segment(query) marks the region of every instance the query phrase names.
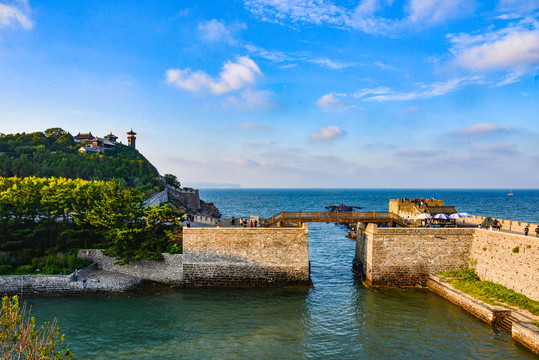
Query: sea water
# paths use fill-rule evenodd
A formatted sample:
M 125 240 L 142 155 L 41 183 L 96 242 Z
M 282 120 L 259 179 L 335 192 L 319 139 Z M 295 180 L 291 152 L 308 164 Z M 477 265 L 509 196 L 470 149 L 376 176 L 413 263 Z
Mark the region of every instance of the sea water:
M 367 290 L 351 273 L 355 242 L 345 237 L 346 229 L 334 224 L 309 224 L 309 249 L 314 288 L 239 289 L 170 289 L 151 296 L 105 296 L 26 299 L 39 323 L 56 317 L 76 358 L 85 359 L 381 359 L 537 359 L 535 355 L 514 341 L 510 335 L 479 320 L 457 306 L 425 289 L 395 289 Z M 513 191 L 514 196 L 508 198 L 505 190 L 468 191 L 458 190 L 201 190 L 201 198 L 215 203 L 225 217 L 254 215 L 269 216 L 280 211 L 305 210 L 324 210 L 325 206 L 342 204 L 362 206 L 365 210 L 387 210 L 389 198 L 433 197 L 446 200 L 446 204 L 455 206 L 460 211 L 502 218 L 538 222 L 539 190 Z

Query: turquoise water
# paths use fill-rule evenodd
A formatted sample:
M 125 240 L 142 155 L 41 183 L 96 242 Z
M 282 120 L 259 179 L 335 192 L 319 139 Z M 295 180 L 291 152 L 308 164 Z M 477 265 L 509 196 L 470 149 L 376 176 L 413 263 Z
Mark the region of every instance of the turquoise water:
M 507 334 L 479 320 L 448 301 L 423 289 L 387 289 L 374 292 L 367 289 L 352 276 L 351 269 L 355 242 L 344 237 L 346 230 L 334 224 L 311 224 L 309 233 L 311 266 L 314 288 L 252 289 L 169 289 L 152 296 L 128 297 L 95 297 L 27 299 L 39 322 L 57 317 L 77 358 L 92 359 L 364 359 L 537 359 L 535 355 L 518 344 Z M 365 207 L 377 205 L 373 210 L 387 210 L 382 200 L 388 194 L 370 193 L 367 199 L 358 195 L 359 191 L 327 190 L 322 191 L 286 190 L 214 190 L 201 192 L 202 199 L 213 200 L 226 216 L 267 215 L 282 210 L 316 210 L 330 204 L 346 203 Z M 473 211 L 454 202 L 458 210 Z M 529 212 L 528 217 L 532 220 L 538 214 Z M 537 191 L 532 194 L 537 208 Z

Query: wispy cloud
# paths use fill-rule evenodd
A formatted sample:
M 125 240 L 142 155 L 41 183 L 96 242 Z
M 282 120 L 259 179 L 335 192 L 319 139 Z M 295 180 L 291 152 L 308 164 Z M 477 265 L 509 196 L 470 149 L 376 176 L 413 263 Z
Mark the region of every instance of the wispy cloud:
M 30 9 L 27 0 L 16 1 L 13 5 L 9 5 L 0 3 L 0 28 L 19 25 L 23 27 L 24 29 L 29 30 L 33 28 L 33 23 L 29 17 Z
M 339 70 L 358 65 L 354 63 L 338 61 L 324 57 L 317 57 L 307 53 L 296 53 L 292 52 L 288 53 L 276 50 L 269 50 L 250 44 L 245 45 L 245 47 L 249 52 L 253 56 L 259 57 L 277 63 L 289 62 L 290 63 L 296 62 L 313 63 L 329 69 Z M 291 67 L 289 63 L 288 67 Z
M 500 144 L 496 144 L 489 146 L 485 147 L 484 151 L 485 150 L 488 152 L 492 152 L 497 154 L 506 155 L 510 155 L 518 153 L 518 152 L 517 148 L 515 144 L 511 142 L 507 142 L 509 143 Z
M 249 123 L 243 123 L 239 124 L 236 126 L 238 129 L 247 130 L 251 130 L 266 131 L 273 130 L 273 128 L 267 125 L 253 122 Z
M 307 57 L 306 61 L 309 62 L 323 66 L 328 68 L 338 70 L 350 67 L 356 65 L 353 63 L 345 63 L 334 61 L 330 59 L 326 58 L 316 58 L 308 59 Z
M 201 39 L 208 42 L 225 42 L 231 44 L 237 43 L 234 38 L 233 33 L 246 28 L 246 24 L 240 23 L 228 25 L 223 22 L 216 19 L 213 19 L 208 21 L 202 22 L 198 24 L 198 29 Z
M 324 95 L 316 101 L 316 103 L 319 108 L 324 111 L 337 111 L 342 110 L 346 108 L 346 102 L 342 100 L 337 98 L 332 94 L 327 94 L 325 95 Z
M 536 0 L 500 0 L 498 4 L 497 10 L 501 12 L 506 12 L 512 14 L 519 14 L 521 15 L 531 13 L 539 9 L 539 2 Z
M 407 92 L 397 92 L 384 87 L 380 87 L 372 89 L 364 89 L 354 94 L 354 97 L 361 98 L 365 101 L 406 101 L 420 99 L 425 99 L 443 95 L 457 90 L 469 85 L 482 83 L 483 81 L 481 76 L 470 76 L 451 79 L 444 82 L 437 82 L 430 84 L 417 84 L 418 89 Z
M 449 19 L 472 13 L 474 2 L 463 0 L 408 0 L 403 6 L 404 17 L 396 19 L 392 18 L 385 18 L 378 15 L 394 5 L 392 0 L 361 0 L 356 7 L 336 5 L 330 0 L 244 0 L 245 7 L 261 20 L 283 24 L 290 23 L 311 23 L 317 25 L 330 25 L 343 28 L 362 31 L 368 33 L 396 33 L 403 29 L 416 29 L 420 26 L 431 25 L 442 23 Z
M 240 93 L 236 95 L 229 96 L 224 102 L 224 106 L 228 108 L 243 109 L 253 110 L 256 109 L 260 110 L 269 108 L 277 106 L 277 102 L 273 100 L 273 93 L 269 91 L 259 91 L 251 89 L 246 89 Z
M 316 141 L 323 141 L 335 139 L 346 135 L 346 131 L 340 129 L 339 127 L 335 126 L 329 126 L 327 127 L 318 129 L 318 131 L 314 133 L 311 134 L 310 139 Z
M 189 69 L 170 69 L 166 71 L 166 82 L 179 88 L 193 92 L 209 92 L 213 94 L 223 94 L 246 87 L 255 83 L 257 76 L 263 75 L 256 63 L 248 57 L 238 57 L 235 62 L 229 61 L 223 65 L 223 69 L 219 75 L 219 77 L 215 79 L 203 71 L 199 71 L 193 72 Z
M 480 123 L 461 129 L 454 131 L 454 134 L 458 135 L 471 136 L 476 136 L 495 133 L 505 132 L 509 132 L 513 131 L 513 128 L 509 126 L 501 127 L 493 123 Z
M 435 151 L 418 149 L 410 148 L 411 149 L 406 149 L 398 151 L 393 155 L 397 157 L 418 158 L 433 157 L 440 154 L 442 152 L 437 152 Z
M 264 141 L 260 143 L 246 142 L 242 145 L 245 147 L 266 147 L 271 146 L 276 144 L 277 142 L 272 140 L 266 139 Z
M 470 14 L 473 10 L 473 1 L 463 0 L 454 0 L 450 1 L 442 0 L 410 0 L 406 6 L 408 13 L 408 20 L 413 23 L 427 23 L 431 24 L 440 23 L 448 20 L 449 19 L 458 17 L 464 14 Z

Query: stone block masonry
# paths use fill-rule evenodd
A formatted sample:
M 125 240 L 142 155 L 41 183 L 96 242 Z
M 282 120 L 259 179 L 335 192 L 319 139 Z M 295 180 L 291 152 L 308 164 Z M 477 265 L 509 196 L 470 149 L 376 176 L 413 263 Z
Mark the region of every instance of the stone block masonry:
M 413 286 L 420 285 L 425 286 L 429 274 L 443 271 L 462 270 L 468 267 L 470 249 L 473 239 L 473 229 L 452 229 L 408 228 L 379 228 L 372 223 L 367 226 L 359 227 L 356 242 L 356 254 L 354 264 L 354 271 L 371 285 L 376 286 Z
M 353 266 L 355 273 L 372 286 L 407 286 L 426 285 L 426 280 L 429 274 L 435 274 L 442 271 L 463 270 L 472 266 L 482 279 L 498 283 L 539 302 L 539 238 L 474 228 L 379 228 L 374 224 L 358 226 L 358 235 L 356 241 L 356 253 Z
M 488 280 L 502 285 L 539 302 L 539 238 L 481 229 L 475 229 L 469 256 L 478 275 L 484 280 Z
M 184 277 L 186 286 L 265 286 L 288 285 L 310 285 L 309 261 L 308 252 L 308 227 L 305 223 L 302 228 L 184 228 Z

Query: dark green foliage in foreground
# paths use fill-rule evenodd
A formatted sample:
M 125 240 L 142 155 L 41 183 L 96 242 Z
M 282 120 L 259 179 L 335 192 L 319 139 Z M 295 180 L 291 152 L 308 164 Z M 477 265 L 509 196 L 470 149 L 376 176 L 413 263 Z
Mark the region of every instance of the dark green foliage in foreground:
M 20 308 L 19 304 L 18 295 L 11 298 L 5 296 L 2 300 L 0 315 L 0 357 L 5 360 L 18 359 L 38 360 L 45 359 L 72 359 L 72 354 L 68 348 L 63 345 L 65 337 L 57 326 L 56 318 L 52 323 L 46 323 L 40 326 L 36 327 L 35 319 L 26 311 L 26 305 Z
M 455 289 L 459 290 L 487 303 L 495 305 L 500 305 L 500 303 L 504 303 L 510 306 L 514 306 L 529 311 L 535 315 L 539 315 L 539 302 L 532 300 L 525 296 L 503 286 L 489 281 L 481 281 L 475 273 L 470 269 L 465 271 L 460 271 L 439 273 L 438 276 L 456 278 L 448 281 Z
M 114 150 L 108 150 L 103 153 L 83 154 L 77 153 L 82 144 L 76 143 L 70 134 L 59 128 L 52 128 L 42 132 L 15 134 L 0 134 L 0 176 L 7 177 L 27 177 L 31 176 L 42 177 L 61 177 L 73 179 L 78 178 L 88 180 L 110 180 L 114 179 L 122 184 L 142 190 L 147 195 L 160 190 L 162 185 L 158 178 L 159 174 L 152 164 L 147 160 L 135 149 L 118 143 Z
M 88 181 L 80 179 L 50 178 L 0 178 L 0 267 L 0 272 L 9 273 L 31 272 L 36 268 L 48 272 L 55 271 L 66 272 L 76 264 L 71 257 L 58 257 L 57 253 L 73 252 L 78 248 L 94 247 L 103 248 L 106 253 L 126 262 L 142 258 L 159 259 L 167 249 L 177 252 L 178 248 L 175 241 L 175 235 L 179 229 L 178 219 L 184 214 L 164 206 L 145 209 L 140 191 L 129 187 L 124 187 L 115 181 Z

